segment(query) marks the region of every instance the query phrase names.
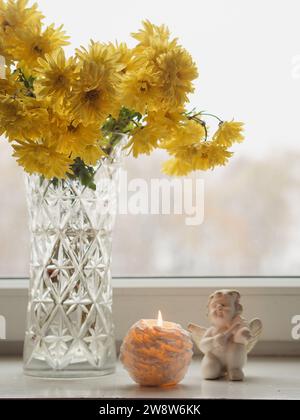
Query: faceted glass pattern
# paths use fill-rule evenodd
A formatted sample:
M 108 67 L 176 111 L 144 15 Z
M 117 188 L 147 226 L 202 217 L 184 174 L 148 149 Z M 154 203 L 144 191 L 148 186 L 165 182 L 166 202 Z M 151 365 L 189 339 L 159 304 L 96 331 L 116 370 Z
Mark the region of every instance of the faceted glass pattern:
M 112 314 L 111 259 L 112 232 L 117 207 L 119 157 L 101 161 L 96 171 L 96 192 L 77 181 L 67 180 L 54 183 L 35 175 L 26 177 L 31 239 L 31 273 L 25 342 L 24 347 L 24 372 L 29 375 L 51 377 L 85 377 L 102 375 L 114 371 L 116 357 Z

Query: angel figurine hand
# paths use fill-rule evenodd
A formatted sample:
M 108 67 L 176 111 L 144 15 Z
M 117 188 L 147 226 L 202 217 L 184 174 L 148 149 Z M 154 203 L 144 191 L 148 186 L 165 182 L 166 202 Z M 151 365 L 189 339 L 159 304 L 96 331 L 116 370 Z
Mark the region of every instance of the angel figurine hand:
M 208 316 L 212 326 L 207 329 L 194 324 L 189 324 L 188 328 L 196 345 L 204 355 L 201 366 L 203 379 L 216 379 L 221 377 L 227 375 L 230 380 L 244 380 L 243 368 L 247 359 L 247 354 L 255 345 L 262 331 L 262 322 L 258 319 L 254 319 L 248 323 L 241 316 L 243 309 L 240 303 L 240 295 L 238 291 L 234 290 L 220 290 L 215 292 L 209 297 L 208 304 Z

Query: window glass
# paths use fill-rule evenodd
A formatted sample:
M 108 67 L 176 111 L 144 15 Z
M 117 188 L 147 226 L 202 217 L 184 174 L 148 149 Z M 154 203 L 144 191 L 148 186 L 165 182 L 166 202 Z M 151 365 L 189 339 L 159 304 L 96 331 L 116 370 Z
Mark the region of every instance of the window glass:
M 178 215 L 118 215 L 114 232 L 113 253 L 113 275 L 174 276 L 205 275 L 297 275 L 300 271 L 300 225 L 299 210 L 300 172 L 299 105 L 300 99 L 300 28 L 298 20 L 300 5 L 298 1 L 281 2 L 250 0 L 242 2 L 236 0 L 200 2 L 196 0 L 178 1 L 173 0 L 142 2 L 133 0 L 123 1 L 96 2 L 91 0 L 67 2 L 39 0 L 40 7 L 49 22 L 64 23 L 72 42 L 70 52 L 77 46 L 88 43 L 89 39 L 107 41 L 115 39 L 129 41 L 129 34 L 139 28 L 141 20 L 148 19 L 154 22 L 167 24 L 172 32 L 192 54 L 199 68 L 200 77 L 196 84 L 196 92 L 191 98 L 191 106 L 217 114 L 224 118 L 244 121 L 246 126 L 246 141 L 233 149 L 235 153 L 228 166 L 206 173 L 197 172 L 190 177 L 195 188 L 197 178 L 204 181 L 204 219 L 200 225 L 186 225 L 186 214 Z M 22 172 L 10 156 L 10 148 L 1 137 L 0 152 L 0 276 L 28 276 L 29 246 L 25 193 Z M 124 164 L 129 180 L 144 179 L 149 186 L 152 179 L 161 177 L 160 166 L 165 157 L 162 152 L 137 159 L 126 158 Z

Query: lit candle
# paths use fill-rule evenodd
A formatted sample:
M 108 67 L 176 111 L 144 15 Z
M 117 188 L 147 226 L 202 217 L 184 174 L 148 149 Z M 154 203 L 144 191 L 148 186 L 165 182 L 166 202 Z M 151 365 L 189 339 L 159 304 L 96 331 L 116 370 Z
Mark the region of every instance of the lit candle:
M 191 361 L 193 352 L 192 349 L 193 345 L 189 333 L 183 329 L 180 325 L 172 322 L 163 321 L 160 310 L 157 319 L 143 319 L 134 324 L 128 332 L 122 343 L 120 354 L 120 359 L 134 381 L 141 385 L 148 386 L 170 386 L 179 383 L 184 377 Z

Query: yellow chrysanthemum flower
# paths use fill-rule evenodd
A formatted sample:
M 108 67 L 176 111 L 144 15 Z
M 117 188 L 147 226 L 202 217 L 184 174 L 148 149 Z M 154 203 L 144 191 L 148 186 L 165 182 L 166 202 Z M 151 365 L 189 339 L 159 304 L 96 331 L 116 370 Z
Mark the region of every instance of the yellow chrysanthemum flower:
M 118 67 L 118 72 L 124 75 L 131 66 L 133 62 L 133 53 L 132 49 L 128 48 L 127 44 L 125 43 L 120 43 L 112 44 L 114 43 L 110 43 L 105 47 L 110 51 L 110 55 L 115 58 L 114 59 L 114 60 Z
M 170 139 L 170 138 L 180 127 L 182 123 L 184 109 L 178 108 L 175 110 L 163 111 L 165 110 L 148 112 L 146 119 L 147 124 L 157 127 L 157 131 L 159 131 L 161 140 L 166 138 Z
M 173 48 L 177 47 L 177 39 L 170 40 L 170 31 L 165 25 L 157 26 L 147 20 L 142 22 L 143 28 L 139 32 L 131 34 L 133 38 L 140 42 L 137 45 L 134 49 L 134 54 L 138 56 L 143 56 L 149 60 L 154 60 L 160 54 L 164 53 Z
M 37 9 L 37 3 L 30 7 L 27 7 L 28 3 L 28 0 L 19 0 L 15 1 L 11 0 L 8 0 L 6 4 L 1 0 L 0 7 L 0 32 L 5 38 L 8 43 L 16 40 L 16 32 L 20 30 L 22 31 L 28 27 L 41 27 L 41 24 L 44 17 Z
M 188 146 L 182 149 L 182 153 L 177 153 L 175 158 L 169 160 L 163 164 L 163 172 L 168 175 L 175 176 L 179 176 L 186 175 L 192 171 L 199 170 L 205 170 L 213 169 L 217 166 L 224 166 L 232 155 L 224 146 L 216 145 L 212 142 L 203 142 L 196 146 Z
M 99 124 L 103 123 L 109 114 L 114 114 L 117 110 L 117 99 L 115 79 L 113 74 L 109 74 L 110 72 L 105 65 L 99 65 L 94 62 L 84 62 L 80 72 L 78 80 L 74 82 L 72 91 L 70 97 L 71 108 L 77 120 L 85 124 L 89 124 L 95 122 Z
M 135 110 L 143 114 L 147 111 L 152 111 L 159 110 L 159 100 L 158 79 L 157 75 L 149 68 L 151 67 L 143 68 L 127 72 L 123 78 L 120 87 L 120 101 L 122 105 Z
M 184 175 L 193 170 L 205 170 L 212 169 L 216 166 L 221 166 L 226 164 L 232 153 L 228 151 L 226 146 L 218 144 L 214 141 L 206 141 L 206 132 L 204 128 L 200 123 L 190 119 L 187 119 L 184 123 L 180 125 L 166 141 L 163 141 L 161 147 L 165 148 L 174 158 L 167 162 L 163 169 L 165 173 L 176 175 Z
M 232 152 L 229 152 L 225 147 L 220 145 L 216 145 L 212 142 L 203 142 L 200 146 L 197 151 L 194 155 L 192 159 L 192 164 L 193 170 L 203 170 L 214 169 L 215 166 L 223 166 L 227 163 L 229 158 L 232 156 Z
M 7 96 L 0 96 L 0 132 L 1 134 L 5 133 L 7 137 L 10 141 L 17 140 L 34 140 L 42 137 L 44 132 L 47 132 L 48 128 L 48 114 L 47 109 L 43 108 L 43 104 L 35 99 L 27 97 L 20 99 Z
M 40 76 L 38 83 L 38 90 L 39 96 L 45 97 L 48 96 L 54 97 L 55 100 L 60 100 L 65 98 L 70 92 L 71 83 L 76 79 L 76 71 L 77 67 L 75 59 L 73 58 L 66 59 L 63 49 L 61 49 L 50 55 L 46 54 L 45 59 L 38 59 L 39 66 L 37 71 Z
M 0 95 L 9 95 L 13 97 L 21 96 L 24 92 L 24 85 L 21 84 L 18 79 L 18 74 L 16 73 L 11 73 L 9 67 L 5 67 L 5 78 L 0 78 Z
M 57 151 L 68 155 L 72 155 L 73 158 L 80 156 L 84 151 L 87 146 L 94 145 L 98 141 L 101 136 L 99 126 L 96 124 L 84 125 L 81 123 L 75 124 L 71 123 L 67 125 L 66 129 L 61 131 L 60 135 L 56 137 Z
M 158 56 L 156 62 L 158 73 L 161 101 L 160 106 L 168 109 L 172 109 L 182 105 L 188 101 L 188 94 L 194 92 L 194 88 L 192 81 L 198 77 L 198 73 L 197 68 L 190 55 L 187 51 L 182 48 L 178 47 Z
M 67 131 L 68 126 L 72 120 L 72 114 L 71 116 L 66 107 L 53 107 L 53 103 L 50 103 L 47 108 L 49 117 L 49 131 L 48 136 L 46 135 L 43 137 L 47 138 L 51 145 L 53 144 L 57 144 L 61 135 Z
M 120 52 L 117 48 L 113 48 L 111 44 L 105 44 L 91 40 L 90 44 L 88 49 L 81 47 L 80 49 L 76 49 L 76 55 L 79 61 L 79 65 L 83 65 L 86 63 L 93 63 L 100 67 L 105 77 L 106 82 L 110 82 L 112 85 L 116 85 L 119 79 L 117 74 L 122 71 L 124 64 L 121 60 L 121 56 Z
M 49 25 L 42 33 L 40 27 L 33 27 L 26 31 L 18 31 L 18 42 L 14 49 L 14 58 L 20 62 L 20 66 L 34 70 L 38 65 L 38 60 L 41 58 L 45 58 L 46 54 L 51 54 L 59 49 L 63 46 L 68 45 L 67 38 L 61 26 L 55 29 L 53 25 Z
M 197 68 L 190 55 L 186 50 L 177 45 L 177 40 L 169 41 L 169 30 L 164 26 L 156 26 L 147 21 L 143 23 L 144 27 L 140 32 L 132 35 L 140 42 L 133 50 L 132 72 L 128 72 L 122 83 L 120 91 L 123 96 L 125 106 L 139 107 L 140 112 L 160 110 L 167 109 L 171 110 L 182 105 L 188 101 L 188 94 L 193 92 L 194 88 L 192 82 L 198 75 Z
M 164 163 L 162 167 L 162 172 L 170 176 L 184 176 L 189 174 L 193 169 L 190 162 L 183 160 L 179 158 L 172 158 L 165 162 Z
M 171 136 L 171 133 L 178 127 L 178 123 L 182 115 L 179 111 L 164 113 L 152 112 L 147 115 L 142 126 L 133 130 L 130 140 L 127 146 L 135 158 L 140 154 L 150 154 L 154 148 L 163 147 L 160 143 Z
M 0 33 L 0 57 L 3 57 L 6 64 L 7 65 L 11 65 L 13 60 L 13 56 L 11 54 L 6 42 L 5 43 L 4 37 L 1 36 L 1 31 Z
M 76 54 L 80 68 L 80 74 L 73 87 L 71 102 L 74 112 L 79 121 L 90 123 L 96 121 L 102 124 L 111 113 L 113 115 L 118 113 L 120 106 L 118 99 L 118 87 L 120 79 L 120 73 L 124 67 L 124 63 L 119 61 L 120 55 L 117 50 L 110 45 L 102 44 L 98 42 L 91 41 L 88 50 L 83 47 L 76 50 Z
M 139 30 L 139 32 L 133 33 L 131 34 L 133 38 L 140 42 L 139 43 L 138 45 L 140 45 L 144 47 L 151 47 L 157 38 L 165 40 L 168 42 L 169 41 L 170 33 L 169 29 L 164 25 L 158 26 L 153 24 L 148 20 L 146 20 L 142 22 L 143 29 Z
M 204 127 L 196 121 L 186 119 L 171 132 L 168 138 L 162 143 L 162 147 L 166 149 L 170 153 L 174 155 L 180 154 L 186 147 L 196 145 L 205 138 L 206 133 Z
M 159 133 L 157 127 L 149 125 L 140 128 L 136 128 L 132 133 L 130 140 L 126 148 L 128 148 L 130 153 L 132 153 L 135 158 L 140 154 L 145 154 L 149 155 L 152 151 L 156 147 L 159 139 Z
M 226 121 L 219 124 L 219 127 L 213 137 L 213 142 L 214 140 L 215 144 L 222 145 L 228 147 L 230 147 L 233 143 L 237 142 L 241 142 L 245 139 L 242 133 L 243 131 L 243 123 L 234 121 L 226 122 Z
M 40 144 L 36 143 L 19 141 L 13 145 L 14 151 L 14 156 L 19 164 L 25 169 L 25 171 L 31 174 L 38 173 L 49 179 L 54 177 L 61 178 L 65 178 L 66 174 L 69 170 L 72 160 L 64 154 L 58 153 L 55 149 L 44 144 Z
M 82 149 L 79 155 L 80 158 L 88 165 L 96 165 L 100 158 L 104 156 L 105 156 L 105 154 L 97 143 L 93 145 L 89 145 Z

